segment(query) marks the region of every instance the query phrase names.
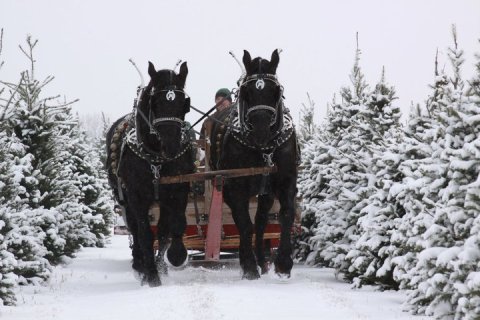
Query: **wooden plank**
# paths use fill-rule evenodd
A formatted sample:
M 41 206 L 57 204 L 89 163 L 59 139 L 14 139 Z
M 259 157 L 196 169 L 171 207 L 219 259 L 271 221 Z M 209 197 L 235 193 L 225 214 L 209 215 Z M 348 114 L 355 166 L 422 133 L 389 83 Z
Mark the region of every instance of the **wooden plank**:
M 208 232 L 206 237 L 205 248 L 205 260 L 209 261 L 212 260 L 218 261 L 220 257 L 220 252 L 222 232 L 222 215 L 223 193 L 223 177 L 218 175 L 215 179 L 215 185 L 213 191 L 212 200 L 209 212 Z
M 188 202 L 186 211 L 187 225 L 195 225 L 196 221 L 195 208 L 193 202 L 193 197 Z M 234 224 L 230 208 L 225 203 L 222 205 L 223 219 L 222 217 L 223 224 Z M 208 215 L 207 207 L 205 201 L 205 196 L 197 196 L 197 203 L 199 214 L 204 217 L 206 213 Z M 255 216 L 257 208 L 257 197 L 252 197 L 249 202 L 249 214 L 253 224 L 255 220 Z M 271 213 L 279 213 L 280 207 L 279 201 L 276 198 L 270 212 Z M 279 223 L 278 220 L 270 220 L 270 223 Z M 207 221 L 201 221 L 200 224 L 203 225 L 207 224 Z
M 213 178 L 219 175 L 225 178 L 230 178 L 246 176 L 251 176 L 255 175 L 275 173 L 277 171 L 277 167 L 273 166 L 274 167 L 259 167 L 243 168 L 224 170 L 207 171 L 189 174 L 174 176 L 160 177 L 160 184 L 170 184 L 190 182 L 197 181 L 202 181 Z
M 186 248 L 190 250 L 203 250 L 205 246 L 205 239 L 201 238 L 197 236 L 184 236 L 183 240 Z M 224 238 L 220 242 L 220 247 L 223 249 L 234 249 L 239 247 L 240 240 L 239 236 L 232 236 Z M 264 240 L 275 240 L 280 238 L 280 233 L 264 233 Z M 252 244 L 255 245 L 255 233 L 252 240 Z

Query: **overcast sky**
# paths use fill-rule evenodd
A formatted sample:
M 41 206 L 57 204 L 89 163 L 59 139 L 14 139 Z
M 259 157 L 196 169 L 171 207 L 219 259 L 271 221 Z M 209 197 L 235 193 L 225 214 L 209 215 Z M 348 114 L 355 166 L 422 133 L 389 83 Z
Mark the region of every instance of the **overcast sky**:
M 386 68 L 387 81 L 396 87 L 399 99 L 396 103 L 407 113 L 411 102 L 423 102 L 429 92 L 428 84 L 432 83 L 435 51 L 439 49 L 441 66 L 448 65 L 446 49 L 452 43 L 451 24 L 457 24 L 459 44 L 465 51 L 466 62 L 462 73 L 467 79 L 473 75 L 474 53 L 480 51 L 480 1 L 413 0 L 391 1 L 384 0 L 358 1 L 256 1 L 252 0 L 232 1 L 182 1 L 58 0 L 52 1 L 0 0 L 0 27 L 4 27 L 3 60 L 7 61 L 0 73 L 1 80 L 16 80 L 20 71 L 28 67 L 27 60 L 21 54 L 17 45 L 24 42 L 27 33 L 40 40 L 36 52 L 37 74 L 41 78 L 51 74 L 56 77 L 49 90 L 80 100 L 74 107 L 81 114 L 105 112 L 112 120 L 130 111 L 139 79 L 128 59 L 133 58 L 147 77 L 147 61 L 152 61 L 157 68 L 173 68 L 178 58 L 188 62 L 187 90 L 194 105 L 206 111 L 212 106 L 215 91 L 221 87 L 233 88 L 241 70 L 227 52 L 232 49 L 241 60 L 245 48 L 253 55 L 269 58 L 275 48 L 283 48 L 277 73 L 285 89 L 286 103 L 297 120 L 301 103 L 307 101 L 306 92 L 310 93 L 317 106 L 317 122 L 325 115 L 326 104 L 341 87 L 348 84 L 355 53 L 355 33 L 359 31 L 362 68 L 369 83 L 373 86 L 380 77 L 382 66 Z M 200 116 L 192 111 L 188 117 L 192 121 Z

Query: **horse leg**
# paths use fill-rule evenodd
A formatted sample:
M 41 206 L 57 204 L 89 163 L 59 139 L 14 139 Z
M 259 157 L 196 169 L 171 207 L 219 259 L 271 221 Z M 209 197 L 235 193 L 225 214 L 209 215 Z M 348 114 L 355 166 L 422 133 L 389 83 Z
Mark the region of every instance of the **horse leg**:
M 169 241 L 168 217 L 169 212 L 164 207 L 163 210 L 161 205 L 160 208 L 160 216 L 159 220 L 157 224 L 157 236 L 159 248 L 156 258 L 157 267 L 160 273 L 166 275 L 168 274 L 168 268 L 164 258 L 165 253 L 168 247 Z
M 249 198 L 238 194 L 238 190 L 242 188 L 237 185 L 234 186 L 229 184 L 224 186 L 224 197 L 227 204 L 231 209 L 233 218 L 239 232 L 240 238 L 239 255 L 240 263 L 243 273 L 243 278 L 250 279 L 248 280 L 258 279 L 260 276 L 257 269 L 257 265 L 252 245 L 253 226 L 249 214 Z
M 188 256 L 187 251 L 183 243 L 183 236 L 186 226 L 186 217 L 185 212 L 188 199 L 188 187 L 183 188 L 185 190 L 176 190 L 171 194 L 174 194 L 170 207 L 169 222 L 168 221 L 171 238 L 171 242 L 167 252 L 167 258 L 172 265 L 176 267 L 182 266 L 185 262 Z
M 281 205 L 279 217 L 281 228 L 280 242 L 275 260 L 275 272 L 280 275 L 290 277 L 290 273 L 293 266 L 292 252 L 293 250 L 291 240 L 291 231 L 295 215 L 295 203 L 296 187 L 295 182 L 292 183 L 284 184 L 278 189 L 280 207 Z
M 265 260 L 264 235 L 265 229 L 267 225 L 268 221 L 268 213 L 271 208 L 273 204 L 274 199 L 273 195 L 269 194 L 267 195 L 258 195 L 258 203 L 257 210 L 255 218 L 255 236 L 256 234 L 255 243 L 255 250 L 257 261 L 258 266 L 260 266 L 262 274 L 268 273 L 268 265 Z
M 127 221 L 126 222 L 132 238 L 132 242 L 131 247 L 133 260 L 132 263 L 132 268 L 137 272 L 142 274 L 144 269 L 143 262 L 143 255 L 140 249 L 138 239 L 138 228 L 136 220 L 134 215 L 127 206 L 126 209 L 126 217 Z
M 157 270 L 154 257 L 153 244 L 153 237 L 148 217 L 148 213 L 150 201 L 129 201 L 132 205 L 130 207 L 135 208 L 135 212 L 137 220 L 138 241 L 141 252 L 143 256 L 143 277 L 142 284 L 147 282 L 149 286 L 153 287 L 161 285 L 161 282 Z M 140 198 L 136 199 L 140 200 Z

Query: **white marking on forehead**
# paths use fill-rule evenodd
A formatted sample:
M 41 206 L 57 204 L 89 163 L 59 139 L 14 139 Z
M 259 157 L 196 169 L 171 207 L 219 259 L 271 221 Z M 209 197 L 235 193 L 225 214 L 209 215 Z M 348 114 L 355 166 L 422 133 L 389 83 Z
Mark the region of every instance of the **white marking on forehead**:
M 257 80 L 255 85 L 258 90 L 262 90 L 265 86 L 265 83 L 263 79 L 259 79 Z

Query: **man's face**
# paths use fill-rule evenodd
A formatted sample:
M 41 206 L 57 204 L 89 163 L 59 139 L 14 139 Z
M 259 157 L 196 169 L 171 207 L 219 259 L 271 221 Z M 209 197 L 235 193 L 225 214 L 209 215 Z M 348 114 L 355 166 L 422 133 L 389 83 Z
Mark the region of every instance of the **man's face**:
M 223 99 L 224 99 L 223 102 L 219 105 L 217 106 L 217 110 L 220 111 L 225 109 L 231 105 L 231 101 L 229 99 L 225 99 L 221 96 L 220 96 L 215 99 L 215 103 L 217 104 Z

